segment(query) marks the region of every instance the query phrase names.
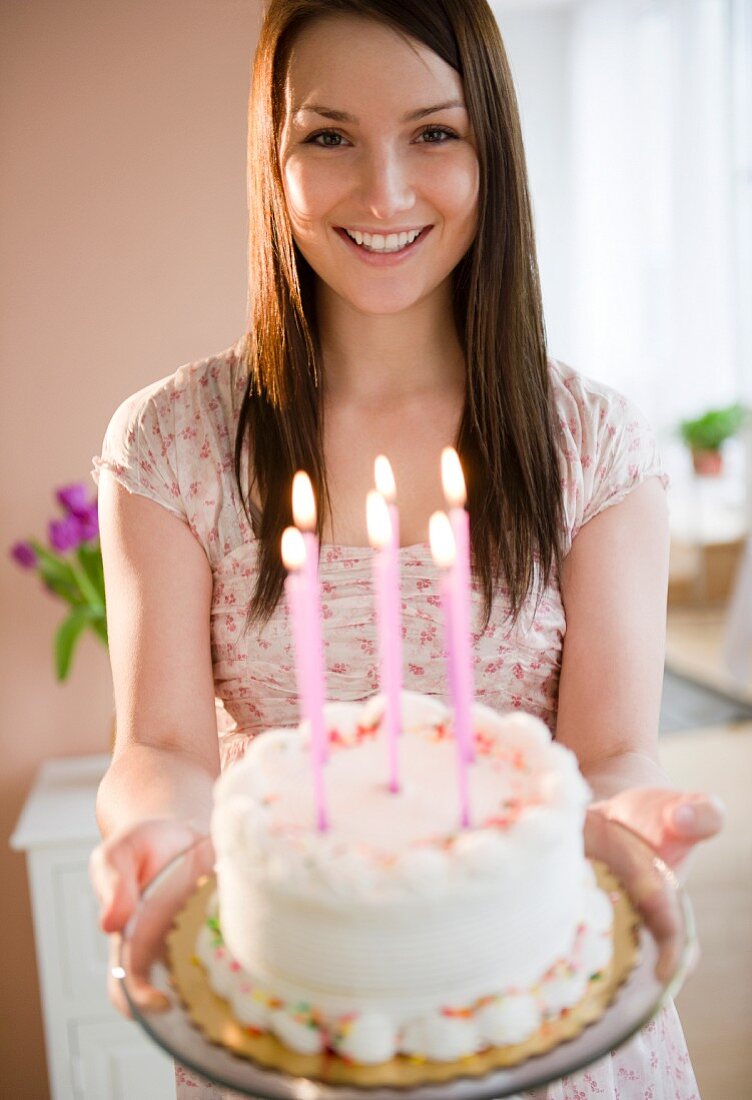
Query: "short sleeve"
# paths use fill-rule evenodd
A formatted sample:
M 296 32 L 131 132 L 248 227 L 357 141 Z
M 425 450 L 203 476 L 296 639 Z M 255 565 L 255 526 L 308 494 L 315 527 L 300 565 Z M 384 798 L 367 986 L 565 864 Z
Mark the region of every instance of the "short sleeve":
M 123 401 L 112 416 L 105 433 L 100 454 L 93 457 L 91 475 L 98 486 L 100 471 L 106 468 L 129 491 L 156 501 L 184 522 L 189 522 L 181 496 L 176 466 L 175 429 L 174 424 L 173 375 L 144 388 Z
M 567 549 L 583 525 L 607 508 L 623 501 L 630 491 L 652 476 L 658 477 L 665 490 L 669 480 L 663 469 L 655 433 L 643 413 L 630 399 L 611 387 L 585 377 L 557 362 L 552 371 L 553 388 L 561 435 L 564 508 L 568 539 Z

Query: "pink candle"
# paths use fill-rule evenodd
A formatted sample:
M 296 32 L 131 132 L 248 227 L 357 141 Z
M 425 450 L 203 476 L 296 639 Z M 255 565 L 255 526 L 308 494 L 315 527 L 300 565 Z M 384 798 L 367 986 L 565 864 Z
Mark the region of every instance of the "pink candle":
M 395 719 L 398 729 L 398 735 L 402 733 L 401 709 L 402 675 L 402 636 L 400 578 L 400 542 L 399 515 L 396 499 L 396 485 L 391 465 L 385 455 L 380 455 L 375 459 L 374 470 L 376 488 L 387 503 L 392 536 L 392 546 L 393 550 L 392 563 L 393 575 L 388 583 L 391 595 L 389 613 L 389 634 L 388 657 L 390 664 L 389 679 L 395 694 Z
M 304 471 L 298 471 L 293 479 L 292 498 L 292 508 L 295 525 L 301 531 L 305 546 L 306 555 L 304 567 L 309 586 L 308 607 L 310 621 L 308 625 L 308 644 L 313 650 L 314 671 L 311 692 L 313 711 L 311 721 L 320 744 L 320 750 L 324 763 L 328 759 L 329 745 L 323 722 L 323 706 L 326 698 L 325 685 L 326 668 L 324 657 L 321 605 L 321 592 L 319 576 L 319 546 L 316 531 L 317 518 L 315 500 L 310 479 Z
M 455 718 L 454 728 L 457 751 L 457 760 L 461 826 L 467 829 L 470 825 L 470 810 L 468 769 L 470 760 L 466 738 L 470 729 L 469 712 L 464 723 L 460 722 L 460 709 L 464 690 L 466 699 L 466 688 L 462 683 L 462 668 L 457 656 L 457 605 L 459 593 L 456 572 L 452 569 L 456 558 L 456 548 L 450 521 L 444 512 L 437 512 L 432 515 L 430 522 L 430 541 L 434 562 L 440 570 L 440 588 L 444 617 L 445 641 L 450 685 L 453 695 Z
M 326 809 L 323 768 L 324 760 L 322 750 L 324 726 L 323 721 L 322 700 L 316 690 L 316 683 L 321 681 L 320 672 L 315 666 L 315 651 L 310 642 L 309 625 L 312 619 L 311 590 L 305 567 L 306 559 L 306 547 L 301 533 L 293 526 L 285 530 L 282 540 L 282 555 L 285 566 L 289 572 L 285 582 L 285 589 L 296 658 L 296 672 L 300 709 L 309 723 L 309 730 L 317 828 L 321 831 L 326 831 L 328 827 Z
M 371 490 L 367 497 L 367 522 L 370 542 L 376 551 L 373 562 L 374 586 L 379 647 L 381 689 L 387 699 L 384 719 L 389 749 L 389 788 L 396 793 L 400 790 L 399 775 L 398 740 L 401 729 L 401 689 L 399 656 L 395 663 L 394 654 L 398 647 L 400 625 L 399 612 L 399 574 L 388 505 L 379 492 Z
M 474 760 L 473 734 L 471 720 L 474 693 L 471 636 L 471 583 L 469 514 L 465 508 L 466 496 L 465 482 L 458 456 L 454 448 L 448 447 L 443 450 L 441 458 L 443 487 L 448 506 L 448 515 L 455 541 L 456 553 L 452 571 L 456 595 L 452 624 L 452 652 L 454 667 L 456 721 L 462 728 L 462 734 L 469 760 Z
M 396 501 L 396 485 L 392 469 L 388 459 L 383 455 L 378 455 L 374 463 L 374 473 L 376 488 L 386 501 L 388 505 L 392 529 L 393 544 L 397 552 L 399 549 L 400 538 L 399 527 L 399 516 Z

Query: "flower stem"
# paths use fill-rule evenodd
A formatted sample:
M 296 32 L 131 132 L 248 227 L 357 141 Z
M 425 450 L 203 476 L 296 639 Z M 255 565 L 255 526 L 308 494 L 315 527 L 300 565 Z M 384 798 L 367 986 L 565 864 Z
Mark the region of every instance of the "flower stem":
M 104 614 L 104 605 L 100 594 L 84 571 L 77 563 L 74 559 L 70 559 L 68 563 L 70 566 L 76 581 L 82 594 L 93 609 Z

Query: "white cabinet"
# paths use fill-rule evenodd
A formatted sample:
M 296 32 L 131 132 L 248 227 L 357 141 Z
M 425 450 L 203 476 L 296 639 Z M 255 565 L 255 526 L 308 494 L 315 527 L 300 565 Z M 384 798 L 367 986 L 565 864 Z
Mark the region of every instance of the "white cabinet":
M 107 939 L 98 926 L 98 907 L 88 877 L 88 856 L 99 839 L 94 810 L 97 786 L 109 763 L 107 755 L 49 760 L 41 768 L 10 843 L 14 848 L 25 851 L 30 884 L 50 1086 L 53 1100 L 175 1100 L 173 1060 L 152 1043 L 136 1024 L 118 1015 L 106 996 Z
M 79 1096 L 87 1098 L 116 1098 L 125 1100 L 168 1096 L 174 1099 L 175 1093 L 173 1064 L 170 1059 L 159 1057 L 159 1063 L 155 1065 L 154 1048 L 145 1042 L 142 1033 L 121 1026 L 121 1020 L 97 1021 L 76 1021 L 70 1036 L 74 1073 Z

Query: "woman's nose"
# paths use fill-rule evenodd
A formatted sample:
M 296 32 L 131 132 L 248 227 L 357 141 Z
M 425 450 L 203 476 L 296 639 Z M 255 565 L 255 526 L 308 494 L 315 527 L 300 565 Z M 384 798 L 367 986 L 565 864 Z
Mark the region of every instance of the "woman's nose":
M 376 219 L 385 221 L 399 213 L 409 210 L 414 204 L 415 199 L 414 186 L 406 159 L 394 150 L 382 148 L 371 152 L 364 160 L 361 186 L 363 204 Z

